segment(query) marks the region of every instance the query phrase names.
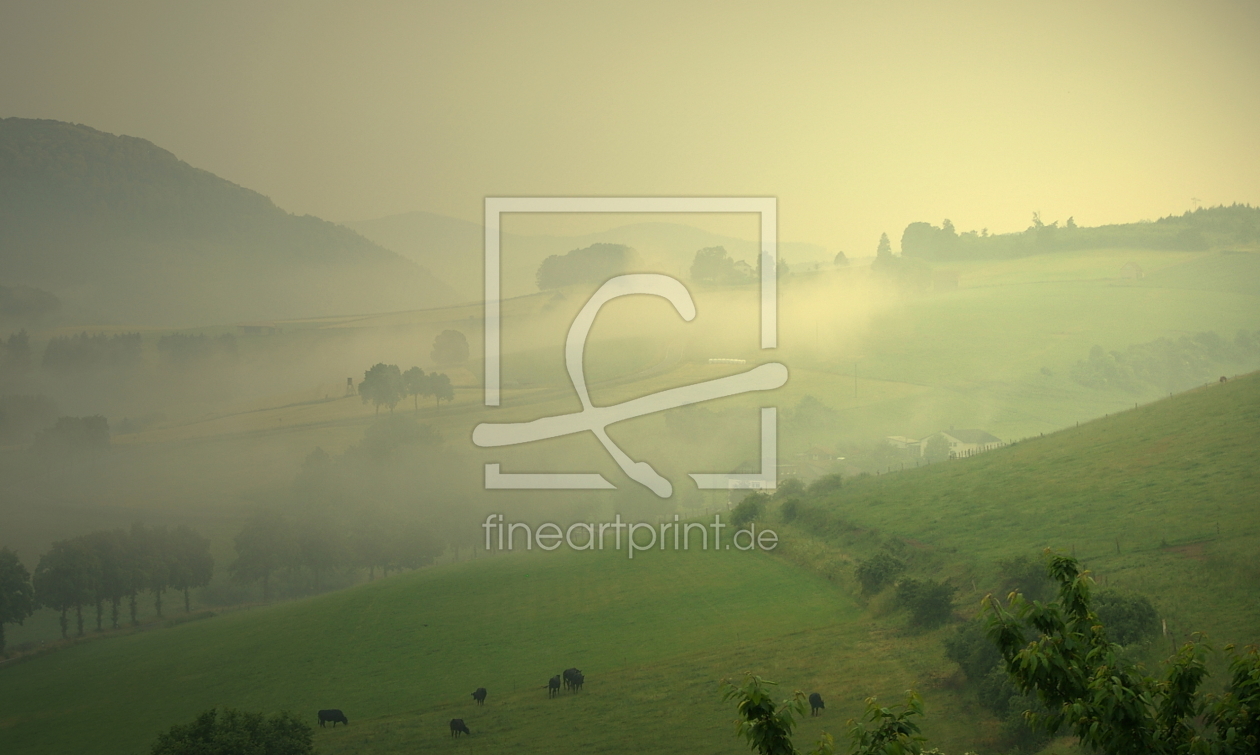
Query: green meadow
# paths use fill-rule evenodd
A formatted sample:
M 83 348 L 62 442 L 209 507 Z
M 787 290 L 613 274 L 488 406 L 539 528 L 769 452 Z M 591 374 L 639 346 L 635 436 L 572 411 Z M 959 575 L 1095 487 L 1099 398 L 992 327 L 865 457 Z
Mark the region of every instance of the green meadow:
M 960 620 L 972 613 L 1000 558 L 1050 547 L 1075 552 L 1102 582 L 1150 595 L 1177 638 L 1205 629 L 1221 643 L 1260 641 L 1255 483 L 1256 450 L 1250 441 L 1260 430 L 1260 376 L 1252 375 L 983 455 L 851 482 L 831 498 L 806 500 L 828 516 L 805 531 L 782 526 L 784 549 L 771 555 L 723 550 L 653 551 L 629 560 L 624 552 L 560 552 L 493 556 L 412 572 L 315 598 L 238 611 L 183 625 L 88 642 L 0 669 L 0 740 L 10 752 L 79 752 L 88 740 L 96 752 L 139 752 L 161 728 L 215 704 L 265 710 L 340 707 L 351 718 L 350 727 L 316 734 L 319 752 L 396 752 L 441 746 L 468 752 L 560 750 L 742 752 L 718 693 L 719 680 L 750 669 L 782 684 L 784 690 L 821 691 L 828 702 L 826 717 L 804 721 L 800 737 L 812 738 L 825 727 L 836 734 L 868 695 L 894 699 L 911 686 L 925 692 L 931 741 L 950 751 L 985 746 L 995 726 L 958 689 L 957 672 L 943 656 L 940 641 L 951 628 L 916 633 L 885 600 L 858 600 L 845 564 L 886 543 L 898 543 L 916 572 L 949 576 L 964 587 L 956 603 Z M 586 690 L 550 701 L 543 686 L 550 675 L 577 665 L 588 676 Z M 450 744 L 445 722 L 459 716 L 475 735 Z M 479 685 L 491 690 L 486 708 L 476 709 L 468 694 Z
M 633 419 L 611 429 L 617 443 L 676 482 L 679 493 L 655 513 L 725 507 L 726 494 L 693 491 L 685 472 L 726 470 L 756 457 L 756 407 L 778 405 L 781 463 L 818 443 L 843 454 L 844 489 L 830 497 L 804 499 L 811 525 L 765 520 L 784 537 L 774 554 L 724 552 L 540 553 L 439 559 L 438 564 L 330 593 L 263 607 L 255 590 L 229 584 L 225 568 L 235 556 L 232 539 L 255 506 L 287 495 L 304 460 L 316 446 L 336 455 L 361 440 L 378 413 L 355 396 L 342 397 L 345 381 L 378 361 L 423 365 L 434 333 L 453 326 L 468 332 L 473 360 L 452 373 L 456 400 L 439 408 L 406 400 L 394 411 L 415 415 L 476 463 L 501 460 L 506 471 L 561 459 L 565 471 L 599 471 L 623 491 L 633 485 L 588 437 L 563 438 L 522 449 L 475 450 L 467 439 L 479 421 L 521 421 L 578 409 L 559 348 L 580 298 L 521 297 L 505 303 L 505 333 L 557 330 L 505 353 L 503 408 L 481 406 L 479 307 L 288 322 L 278 336 L 240 336 L 241 354 L 254 365 L 290 359 L 298 369 L 238 376 L 255 390 L 231 401 L 169 402 L 163 419 L 114 440 L 107 466 L 53 477 L 30 464 L 24 448 L 0 449 L 0 476 L 37 492 L 0 500 L 6 540 L 32 569 L 51 541 L 135 522 L 191 525 L 211 539 L 216 581 L 193 597 L 194 611 L 213 609 L 214 617 L 167 627 L 142 597 L 143 630 L 112 633 L 0 666 L 0 753 L 143 753 L 158 732 L 216 704 L 256 710 L 344 709 L 352 724 L 315 735 L 320 753 L 467 752 L 745 752 L 718 691 L 720 680 L 750 669 L 792 690 L 823 693 L 826 715 L 801 722 L 799 744 L 827 730 L 839 738 L 868 695 L 891 703 L 912 687 L 925 695 L 930 742 L 948 752 L 995 752 L 998 725 L 972 698 L 940 645 L 953 628 L 916 632 L 886 597 L 859 598 L 852 564 L 882 549 L 900 554 L 916 576 L 947 577 L 957 588 L 956 621 L 966 620 L 998 580 L 998 560 L 1052 548 L 1075 553 L 1105 586 L 1147 594 L 1176 639 L 1204 630 L 1219 644 L 1260 641 L 1260 448 L 1260 378 L 1250 375 L 1180 393 L 1087 389 L 1069 373 L 1095 344 L 1111 350 L 1166 337 L 1260 329 L 1260 255 L 1111 250 L 954 264 L 960 288 L 913 297 L 872 285 L 859 269 L 795 275 L 781 282 L 780 349 L 762 353 L 744 331 L 756 320 L 724 309 L 756 298 L 747 290 L 698 290 L 695 323 L 637 308 L 596 326 L 586 360 L 593 400 L 606 404 L 736 372 L 742 367 L 707 364 L 712 356 L 784 361 L 792 376 L 781 391 L 713 401 L 718 430 L 672 424 L 664 414 Z M 969 458 L 918 468 L 871 453 L 886 435 L 923 436 L 953 426 L 984 429 L 1015 445 Z M 10 647 L 56 641 L 57 615 L 44 609 L 21 626 L 5 626 Z M 530 501 L 581 517 L 611 511 L 609 503 L 566 493 Z M 572 665 L 586 672 L 586 690 L 548 700 L 545 680 Z M 807 396 L 833 411 L 822 428 L 793 413 Z M 463 717 L 474 735 L 452 742 L 446 724 Z M 1170 642 L 1162 637 L 1140 652 L 1154 664 Z M 485 708 L 472 706 L 470 692 L 480 685 L 490 690 Z M 1127 261 L 1141 265 L 1144 279 L 1121 279 Z M 181 600 L 168 594 L 168 618 L 182 614 Z M 1231 377 L 1256 365 L 1222 365 Z

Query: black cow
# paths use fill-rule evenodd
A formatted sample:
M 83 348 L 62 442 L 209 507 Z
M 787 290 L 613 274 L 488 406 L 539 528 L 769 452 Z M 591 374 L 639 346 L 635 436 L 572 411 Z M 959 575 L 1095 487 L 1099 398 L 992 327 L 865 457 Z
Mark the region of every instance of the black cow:
M 478 706 L 484 705 L 487 693 L 485 688 L 479 688 L 471 694 Z
M 317 711 L 319 726 L 324 727 L 326 722 L 332 722 L 334 729 L 337 723 L 348 725 L 348 720 L 340 709 L 329 709 Z
M 565 689 L 574 690 L 574 679 L 581 675 L 581 671 L 574 667 L 565 670 L 562 675 Z
M 461 734 L 471 734 L 470 730 L 467 727 L 462 719 L 452 719 L 449 724 L 452 737 L 457 737 Z
M 561 684 L 561 675 L 557 675 L 550 678 L 548 685 L 549 698 L 557 696 L 560 690 Z
M 810 694 L 808 699 L 811 707 L 811 716 L 820 715 L 819 711 L 823 710 L 825 707 L 823 700 L 820 694 L 815 692 Z
M 570 680 L 571 689 L 575 692 L 580 691 L 584 683 L 584 676 L 581 672 L 577 672 Z

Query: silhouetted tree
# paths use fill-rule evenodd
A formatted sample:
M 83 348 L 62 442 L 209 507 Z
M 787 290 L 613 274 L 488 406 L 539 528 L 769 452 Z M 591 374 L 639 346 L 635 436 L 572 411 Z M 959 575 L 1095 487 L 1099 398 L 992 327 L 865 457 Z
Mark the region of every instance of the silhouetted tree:
M 165 590 L 171 586 L 172 573 L 175 560 L 175 555 L 169 531 L 164 526 L 148 528 L 138 524 L 133 526 L 131 537 L 132 545 L 138 564 L 138 572 L 142 577 L 141 589 L 149 591 L 153 595 L 155 611 L 159 617 L 163 617 L 162 597 Z
M 467 361 L 469 354 L 469 347 L 465 335 L 460 331 L 447 329 L 436 336 L 430 356 L 438 366 L 456 366 Z
M 365 372 L 364 379 L 359 385 L 358 389 L 364 403 L 374 403 L 377 413 L 381 405 L 387 405 L 391 412 L 404 395 L 404 385 L 399 366 L 379 363 Z
M 252 516 L 234 540 L 237 558 L 228 568 L 235 582 L 246 584 L 261 580 L 263 584 L 263 601 L 270 600 L 270 577 L 292 559 L 293 541 L 288 521 L 276 511 L 264 510 Z
M 95 556 L 82 539 L 58 541 L 41 558 L 33 577 L 36 599 L 40 604 L 60 612 L 60 624 L 63 638 L 68 637 L 68 612 L 72 607 L 76 612 L 78 636 L 83 636 L 82 606 L 94 600 L 96 583 L 99 578 L 99 565 Z
M 886 232 L 881 234 L 877 247 L 876 260 L 886 260 L 891 259 L 892 255 L 890 240 Z
M 693 281 L 705 283 L 722 284 L 735 284 L 748 282 L 754 279 L 754 271 L 746 263 L 732 259 L 723 246 L 702 249 L 697 251 L 690 269 L 690 276 Z
M 172 558 L 170 574 L 170 586 L 183 592 L 186 613 L 190 611 L 190 588 L 208 586 L 213 574 L 213 559 L 209 551 L 210 541 L 182 524 L 169 534 L 169 547 Z
M 402 374 L 404 389 L 405 393 L 413 397 L 413 407 L 418 414 L 418 397 L 421 395 L 428 395 L 429 382 L 427 374 L 419 367 L 414 366 Z
M 4 625 L 12 623 L 20 624 L 33 613 L 37 605 L 35 593 L 30 580 L 30 574 L 14 552 L 7 548 L 0 548 L 0 657 L 4 656 L 5 648 Z
M 536 273 L 536 284 L 541 291 L 581 284 L 601 284 L 612 277 L 625 273 L 639 264 L 639 258 L 634 249 L 624 245 L 608 243 L 597 243 L 585 248 L 572 250 L 563 255 L 550 255 L 540 265 Z
M 94 554 L 100 570 L 93 598 L 96 609 L 96 631 L 103 631 L 103 606 L 107 600 L 111 605 L 111 626 L 117 629 L 120 602 L 127 593 L 128 586 L 127 581 L 128 552 L 126 534 L 120 530 L 114 531 L 97 531 L 82 537 L 86 545 Z
M 445 401 L 449 402 L 454 400 L 454 392 L 449 378 L 446 374 L 434 372 L 427 376 L 428 380 L 428 384 L 427 394 L 432 395 L 435 399 L 435 410 L 440 412 L 440 402 Z

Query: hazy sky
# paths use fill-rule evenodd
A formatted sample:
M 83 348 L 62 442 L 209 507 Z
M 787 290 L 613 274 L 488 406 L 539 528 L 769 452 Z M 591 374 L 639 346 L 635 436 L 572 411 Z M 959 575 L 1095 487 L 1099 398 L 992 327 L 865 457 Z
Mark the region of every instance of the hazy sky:
M 783 239 L 816 242 L 852 254 L 871 254 L 882 230 L 896 241 L 907 222 L 951 218 L 959 229 L 1021 230 L 1032 215 L 1090 225 L 1157 217 L 1205 204 L 1260 201 L 1260 3 L 1250 0 L 1192 2 L 746 3 L 633 2 L 611 8 L 601 3 L 65 2 L 0 0 L 0 116 L 54 118 L 149 139 L 192 164 L 268 195 L 284 209 L 345 221 L 423 209 L 476 221 L 485 195 L 776 195 L 780 200 Z

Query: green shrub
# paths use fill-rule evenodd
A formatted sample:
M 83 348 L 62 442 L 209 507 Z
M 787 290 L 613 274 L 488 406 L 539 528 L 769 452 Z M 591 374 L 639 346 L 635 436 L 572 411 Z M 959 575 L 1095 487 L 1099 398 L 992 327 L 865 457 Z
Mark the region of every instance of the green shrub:
M 971 621 L 959 627 L 955 633 L 944 641 L 946 657 L 958 664 L 969 682 L 976 685 L 986 678 L 998 665 L 1002 658 L 994 644 L 988 639 L 984 624 L 979 621 Z M 1005 673 L 1000 677 L 1005 680 Z
M 312 744 L 313 729 L 290 712 L 283 712 L 266 717 L 261 713 L 245 712 L 225 707 L 221 712 L 215 709 L 205 711 L 189 724 L 178 724 L 161 734 L 151 748 L 150 755 L 212 755 L 216 753 L 248 753 L 252 755 L 309 755 L 314 752 Z
M 897 584 L 896 598 L 899 605 L 910 610 L 912 625 L 925 628 L 932 628 L 944 623 L 952 616 L 952 599 L 958 589 L 946 582 L 939 582 L 930 579 L 926 580 L 904 579 Z
M 899 559 L 887 553 L 881 552 L 858 564 L 855 571 L 855 575 L 861 587 L 863 594 L 870 595 L 877 594 L 887 585 L 893 582 L 905 569 L 905 564 Z
M 766 502 L 768 498 L 764 493 L 753 493 L 744 498 L 733 510 L 731 516 L 731 524 L 738 528 L 760 519 L 764 514 Z
M 800 496 L 805 492 L 805 483 L 798 478 L 794 477 L 790 477 L 782 481 L 777 487 L 772 497 L 772 500 L 782 500 Z
M 1156 631 L 1158 616 L 1154 607 L 1145 596 L 1137 595 L 1127 596 L 1114 590 L 1103 590 L 1094 597 L 1094 609 L 1100 620 L 1107 628 L 1107 636 L 1110 641 L 1125 645 L 1134 643 L 1153 635 Z
M 1020 592 L 1029 601 L 1044 601 L 1053 597 L 1053 584 L 1046 574 L 1045 564 L 1026 555 L 1022 555 L 1014 558 L 999 561 L 998 565 L 1001 578 L 999 593 L 1003 598 L 1011 592 Z
M 810 483 L 807 490 L 808 495 L 816 497 L 821 496 L 828 495 L 838 491 L 842 488 L 842 475 L 836 473 L 822 476 Z

